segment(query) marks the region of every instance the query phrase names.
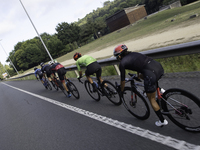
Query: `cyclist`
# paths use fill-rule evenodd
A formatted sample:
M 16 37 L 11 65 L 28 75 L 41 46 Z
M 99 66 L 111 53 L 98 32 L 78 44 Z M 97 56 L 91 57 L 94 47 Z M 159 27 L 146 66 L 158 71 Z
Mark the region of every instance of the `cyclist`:
M 127 69 L 132 70 L 137 72 L 138 78 L 140 78 L 144 79 L 144 85 L 145 91 L 147 94 L 148 99 L 150 100 L 151 105 L 159 119 L 160 120 L 155 122 L 156 126 L 161 126 L 169 124 L 167 123 L 169 122 L 165 119 L 164 118 L 160 110 L 160 108 L 157 102 L 156 101 L 156 93 L 157 83 L 158 81 L 164 73 L 163 66 L 162 68 L 161 64 L 149 57 L 140 53 L 134 52 L 127 52 L 128 48 L 127 46 L 122 44 L 123 45 L 119 45 L 116 47 L 115 48 L 113 53 L 116 58 L 120 61 L 119 70 L 120 68 L 121 78 L 121 91 L 120 93 L 122 96 L 125 84 L 125 69 Z
M 43 78 L 43 74 L 40 68 L 39 70 L 36 66 L 34 69 L 35 73 L 34 71 L 35 76 L 37 79 L 38 81 L 38 75 L 39 77 L 39 78 L 43 85 L 47 88 L 46 86 L 47 86 L 42 79 Z
M 103 81 L 101 77 L 102 70 L 101 67 L 95 58 L 91 57 L 92 56 L 84 55 L 82 57 L 81 53 L 77 53 L 79 52 L 75 53 L 73 57 L 76 62 L 76 65 L 79 72 L 79 76 L 76 78 L 80 79 L 82 76 L 81 66 L 84 67 L 82 66 L 86 67 L 86 69 L 85 74 L 89 82 L 92 84 L 93 88 L 93 92 L 96 92 L 97 90 L 96 84 L 95 84 L 90 76 L 91 75 L 95 73 L 96 73 L 96 76 L 99 83 L 102 83 Z
M 58 74 L 58 76 L 60 80 L 61 81 L 63 86 L 66 91 L 67 91 L 68 95 L 67 97 L 70 98 L 71 96 L 71 94 L 67 87 L 65 83 L 65 79 L 68 80 L 65 75 L 66 74 L 66 70 L 63 65 L 62 65 L 59 63 L 55 63 L 52 61 L 49 62 L 50 68 L 51 72 L 52 70 L 52 75 L 55 76 L 56 71 Z
M 50 69 L 50 65 L 49 64 L 45 64 L 43 61 L 40 65 L 41 66 L 41 70 L 44 76 L 45 72 L 46 74 L 46 75 L 49 81 L 50 81 L 52 85 L 55 85 L 51 82 L 53 82 L 51 78 L 52 71 Z

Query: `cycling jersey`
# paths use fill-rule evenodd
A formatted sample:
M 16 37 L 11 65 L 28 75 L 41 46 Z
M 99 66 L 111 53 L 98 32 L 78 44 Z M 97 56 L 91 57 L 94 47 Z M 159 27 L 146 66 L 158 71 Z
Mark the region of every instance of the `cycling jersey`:
M 90 56 L 86 55 L 85 55 L 81 57 L 76 61 L 76 65 L 79 72 L 81 69 L 80 67 L 83 66 L 85 67 L 94 62 L 97 61 L 96 59 Z
M 139 53 L 133 52 L 130 53 L 123 58 L 120 63 L 119 67 L 121 74 L 121 80 L 124 81 L 125 79 L 125 69 L 127 69 L 139 72 L 140 73 L 144 72 L 143 71 L 143 69 L 145 65 L 147 62 L 152 60 L 152 58 L 150 58 L 145 55 Z
M 47 64 L 45 65 L 41 68 L 41 71 L 44 73 L 46 73 L 47 77 L 50 77 L 51 73 L 52 73 L 50 69 L 50 65 Z
M 55 64 L 51 65 L 50 69 L 55 75 L 55 72 L 57 72 L 60 80 L 62 81 L 60 82 L 64 82 L 66 71 L 66 70 L 63 65 L 62 65 L 59 63 L 53 63 Z
M 132 52 L 123 57 L 123 58 L 120 63 L 119 67 L 121 74 L 121 81 L 124 81 L 125 79 L 125 69 L 127 69 L 139 72 L 139 73 L 143 74 L 144 78 L 144 87 L 146 92 L 149 93 L 156 91 L 157 82 L 161 77 L 164 73 L 164 71 L 160 63 L 145 55 L 136 52 Z
M 34 73 L 36 78 L 37 78 L 37 74 L 39 76 L 40 80 L 42 80 L 43 74 L 41 70 L 42 69 L 36 69 Z
M 52 70 L 54 72 L 58 71 L 60 68 L 64 68 L 64 66 L 59 63 L 53 63 L 55 64 L 51 65 L 50 70 Z

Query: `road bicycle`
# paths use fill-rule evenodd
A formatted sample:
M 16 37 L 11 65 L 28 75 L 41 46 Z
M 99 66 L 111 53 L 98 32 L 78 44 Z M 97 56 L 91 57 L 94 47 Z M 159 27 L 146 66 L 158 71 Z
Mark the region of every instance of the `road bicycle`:
M 161 109 L 162 114 L 167 116 L 174 124 L 183 129 L 190 132 L 200 132 L 200 118 L 199 120 L 200 112 L 200 100 L 196 96 L 185 90 L 176 88 L 171 88 L 165 91 L 165 90 L 158 85 L 156 101 L 157 101 Z M 150 114 L 150 110 L 147 101 L 148 99 L 144 90 L 145 89 L 140 87 L 144 87 L 144 85 L 140 83 L 134 82 L 136 81 L 134 80 L 139 81 L 135 74 L 130 74 L 129 72 L 130 78 L 126 78 L 126 83 L 130 81 L 130 87 L 126 87 L 124 88 L 124 92 L 122 97 L 122 101 L 126 109 L 134 116 L 139 119 L 144 120 L 149 118 Z M 115 83 L 117 87 L 119 86 L 116 81 L 116 83 Z
M 45 77 L 42 77 L 42 81 L 45 83 L 43 84 L 46 89 L 51 90 L 52 90 L 52 88 L 48 81 Z M 37 80 L 39 81 L 38 77 Z
M 65 79 L 65 82 L 68 89 L 76 99 L 79 99 L 80 97 L 79 91 L 78 90 L 74 84 L 73 82 L 68 79 Z M 63 86 L 63 85 L 59 79 L 58 79 L 57 75 L 56 75 L 52 77 L 52 80 L 57 88 L 55 89 L 60 89 L 68 98 L 68 93 L 67 92 Z
M 84 81 L 84 85 L 86 90 L 88 93 L 94 100 L 99 101 L 100 101 L 101 97 L 102 96 L 106 96 L 112 103 L 116 105 L 120 105 L 122 103 L 119 93 L 118 93 L 115 85 L 110 82 L 106 80 L 105 79 L 102 83 L 98 83 L 100 82 L 94 80 L 95 78 L 91 77 L 93 78 L 93 81 L 96 85 L 96 86 L 97 91 L 93 91 L 93 87 L 91 83 L 87 80 Z M 83 83 L 80 78 L 79 81 L 80 82 L 83 84 Z M 84 74 L 82 77 L 85 76 Z

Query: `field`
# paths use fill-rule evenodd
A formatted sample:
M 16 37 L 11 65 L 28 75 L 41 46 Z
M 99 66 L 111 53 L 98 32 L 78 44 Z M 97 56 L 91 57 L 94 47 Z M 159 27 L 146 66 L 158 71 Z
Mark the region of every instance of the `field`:
M 143 19 L 131 25 L 102 37 L 59 58 L 56 58 L 57 61 L 61 63 L 65 66 L 69 66 L 75 64 L 75 62 L 72 58 L 75 52 L 79 52 L 84 55 L 84 54 L 88 54 L 98 59 L 107 58 L 112 56 L 112 53 L 115 46 L 122 43 L 126 44 L 128 46 L 130 51 L 138 51 L 138 52 L 166 46 L 198 40 L 200 40 L 200 18 L 198 15 L 200 15 L 200 1 L 198 1 L 193 4 L 188 5 L 177 8 L 166 10 L 147 17 L 147 19 Z M 158 60 L 163 66 L 166 72 L 181 72 L 196 71 L 200 71 L 200 62 L 199 64 L 200 54 L 190 55 L 178 57 L 168 58 Z M 112 72 L 111 75 L 115 74 L 114 68 L 111 66 L 103 68 L 103 75 L 110 75 L 105 72 Z M 69 76 L 75 77 L 75 73 L 71 72 Z M 33 72 L 33 68 L 28 71 L 24 72 L 25 73 Z M 190 16 L 194 15 L 197 14 L 196 18 L 190 18 Z

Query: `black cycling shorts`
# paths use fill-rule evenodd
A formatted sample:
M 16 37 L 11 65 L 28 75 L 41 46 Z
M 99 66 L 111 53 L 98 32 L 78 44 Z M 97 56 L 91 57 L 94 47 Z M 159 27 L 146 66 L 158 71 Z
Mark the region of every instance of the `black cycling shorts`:
M 52 73 L 50 70 L 47 70 L 46 73 L 47 77 L 50 77 Z
M 65 68 L 61 68 L 57 70 L 58 75 L 61 82 L 64 82 L 65 77 L 64 77 L 66 73 L 66 69 Z
M 43 76 L 42 70 L 41 72 L 39 72 L 37 73 L 41 81 Z
M 94 62 L 90 64 L 86 67 L 85 75 L 87 76 L 92 75 L 95 73 L 96 73 L 96 77 L 99 78 L 101 76 L 102 70 L 100 65 L 98 64 L 100 63 Z
M 164 70 L 161 64 L 160 63 L 153 60 L 152 60 L 144 67 L 143 72 L 144 73 L 142 73 L 144 77 L 144 87 L 146 92 L 148 93 L 152 93 L 156 91 L 157 85 L 158 80 L 161 78 L 164 73 Z

